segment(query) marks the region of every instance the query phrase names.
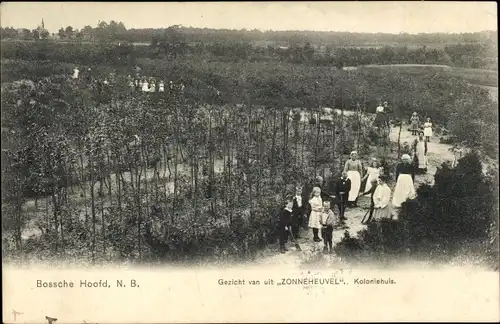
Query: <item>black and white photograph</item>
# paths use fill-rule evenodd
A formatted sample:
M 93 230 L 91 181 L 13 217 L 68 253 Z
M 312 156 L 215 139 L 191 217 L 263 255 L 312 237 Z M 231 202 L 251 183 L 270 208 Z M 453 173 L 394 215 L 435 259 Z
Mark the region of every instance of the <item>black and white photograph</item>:
M 497 4 L 493 2 L 363 1 L 287 2 L 1 2 L 1 138 L 3 323 L 235 322 L 400 321 L 499 321 L 498 65 Z

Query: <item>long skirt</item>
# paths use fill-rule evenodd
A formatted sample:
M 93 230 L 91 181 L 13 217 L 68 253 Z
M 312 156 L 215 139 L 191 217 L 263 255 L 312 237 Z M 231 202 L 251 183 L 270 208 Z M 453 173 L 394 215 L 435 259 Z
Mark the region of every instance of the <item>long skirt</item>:
M 391 218 L 392 213 L 392 209 L 389 203 L 386 207 L 382 208 L 378 208 L 374 209 L 373 216 L 373 220 L 378 220 L 387 218 Z
M 411 131 L 418 131 L 419 129 L 419 127 L 418 122 L 412 122 L 410 128 Z
M 399 208 L 403 202 L 409 199 L 415 199 L 416 194 L 413 181 L 411 175 L 407 174 L 400 174 L 397 180 L 397 183 L 394 191 L 392 203 L 394 207 Z
M 360 190 L 361 184 L 361 180 L 360 173 L 357 171 L 349 171 L 348 170 L 347 175 L 351 182 L 351 190 L 350 188 L 349 194 L 348 201 L 353 202 L 351 201 L 356 201 L 357 198 Z
M 426 169 L 427 167 L 427 157 L 425 153 L 425 149 L 423 145 L 424 144 L 418 144 L 417 147 L 417 151 L 418 167 L 420 169 Z
M 432 137 L 433 136 L 433 132 L 431 127 L 424 127 L 424 136 Z
M 386 124 L 386 116 L 382 113 L 377 113 L 373 123 L 374 126 L 379 127 L 384 127 Z
M 308 227 L 310 228 L 314 228 L 318 229 L 322 228 L 322 225 L 320 224 L 321 212 L 311 211 L 309 218 Z

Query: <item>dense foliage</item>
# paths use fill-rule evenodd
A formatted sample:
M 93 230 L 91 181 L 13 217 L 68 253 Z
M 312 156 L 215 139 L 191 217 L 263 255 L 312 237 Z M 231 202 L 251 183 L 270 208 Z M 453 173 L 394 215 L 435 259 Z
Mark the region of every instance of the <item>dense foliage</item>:
M 171 36 L 160 39 L 154 38 L 149 46 L 110 42 L 102 43 L 83 42 L 79 41 L 71 42 L 62 42 L 43 40 L 31 42 L 23 41 L 2 41 L 2 58 L 21 60 L 44 60 L 49 59 L 57 61 L 85 64 L 96 64 L 105 58 L 109 64 L 118 65 L 125 65 L 138 58 L 158 58 L 167 57 L 171 59 L 175 58 L 206 59 L 230 62 L 274 62 L 278 61 L 317 66 L 325 66 L 338 67 L 377 64 L 424 64 L 447 65 L 470 68 L 476 68 L 497 69 L 496 49 L 487 44 L 466 44 L 450 45 L 443 48 L 429 48 L 425 46 L 417 48 L 384 46 L 380 47 L 339 47 L 332 45 L 314 46 L 309 43 L 301 44 L 295 44 L 285 47 L 281 47 L 268 45 L 263 47 L 240 41 L 225 42 L 189 43 L 176 37 Z
M 209 255 L 222 258 L 234 255 L 247 258 L 275 239 L 277 211 L 283 203 L 283 197 L 296 182 L 304 183 L 316 174 L 338 176 L 348 153 L 354 148 L 363 155 L 371 153 L 372 145 L 386 145 L 371 127 L 370 114 L 380 101 L 387 100 L 393 119 L 404 120 L 415 110 L 449 132 L 451 142 L 468 141 L 468 145 L 497 158 L 499 141 L 491 134 L 497 127 L 497 109 L 486 91 L 457 77 L 435 71 L 407 75 L 390 69 L 339 70 L 334 62 L 329 66 L 313 66 L 319 56 L 307 46 L 292 47 L 293 54 L 260 61 L 255 57 L 277 52 L 262 53 L 243 43 L 225 43 L 185 45 L 174 36 L 165 40 L 160 38 L 147 47 L 134 47 L 129 45 L 34 42 L 9 43 L 2 47 L 2 223 L 6 253 L 20 252 L 44 258 L 54 255 L 73 256 L 84 260 L 166 258 L 179 260 Z M 125 75 L 134 73 L 134 64 L 140 65 L 142 75 L 173 81 L 174 86 L 163 93 L 146 94 L 129 89 Z M 342 50 L 336 51 L 346 60 L 368 54 L 377 62 L 382 54 L 392 58 L 398 50 Z M 298 108 L 313 113 L 326 106 L 345 112 L 326 121 L 302 115 Z M 434 204 L 420 200 L 414 209 L 436 214 L 441 206 L 438 201 L 445 194 L 429 189 L 435 197 Z M 429 238 L 421 235 L 419 222 L 403 221 L 406 230 L 415 232 L 415 240 L 402 246 L 416 246 Z M 492 212 L 486 209 L 477 219 L 475 236 L 479 236 Z M 476 177 L 452 178 L 451 183 L 485 185 Z M 431 239 L 459 235 L 438 227 Z M 80 80 L 68 79 L 76 62 L 82 71 Z M 36 228 L 40 231 L 26 240 L 22 239 L 25 228 Z M 109 86 L 100 82 L 116 71 L 116 77 Z M 461 217 L 460 227 L 470 226 L 470 220 Z M 474 193 L 457 190 L 464 198 Z M 398 236 L 400 232 L 394 227 L 390 235 Z M 462 210 L 458 203 L 449 210 Z M 86 73 L 88 66 L 92 69 L 91 78 Z M 170 59 L 163 58 L 162 47 Z M 182 46 L 172 47 L 172 41 Z

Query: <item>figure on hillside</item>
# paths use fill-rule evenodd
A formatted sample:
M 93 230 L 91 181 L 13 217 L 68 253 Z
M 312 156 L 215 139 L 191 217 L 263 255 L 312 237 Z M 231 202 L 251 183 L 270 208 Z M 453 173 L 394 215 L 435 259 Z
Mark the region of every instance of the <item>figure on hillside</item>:
M 142 83 L 142 92 L 149 92 L 149 84 L 147 80 L 145 78 Z
M 357 206 L 357 201 L 358 195 L 360 191 L 361 185 L 361 181 L 363 170 L 362 162 L 358 159 L 358 155 L 356 151 L 352 151 L 350 154 L 350 159 L 345 162 L 344 170 L 347 174 L 351 182 L 351 188 L 349 192 L 348 203 L 351 206 Z
M 370 180 L 370 189 L 360 194 L 360 196 L 364 196 L 365 195 L 370 194 L 370 198 L 371 202 L 369 211 L 369 215 L 368 219 L 364 222 L 362 219 L 362 223 L 368 223 L 372 220 L 373 215 L 374 211 L 374 194 L 376 189 L 378 185 L 378 178 L 374 178 Z
M 373 195 L 373 202 L 374 208 L 373 217 L 376 221 L 384 218 L 391 218 L 392 213 L 390 204 L 391 190 L 387 184 L 388 178 L 386 175 L 381 175 L 378 181 L 378 185 L 377 185 Z
M 414 146 L 413 145 L 414 151 L 414 157 L 415 165 L 419 172 L 420 173 L 426 173 L 427 171 L 427 142 L 424 138 L 424 133 L 419 131 L 419 135 L 417 139 L 415 139 Z
M 376 109 L 376 116 L 373 124 L 375 127 L 384 128 L 387 126 L 387 122 L 386 118 L 385 107 L 381 104 L 378 105 Z
M 149 92 L 154 93 L 156 92 L 156 88 L 155 81 L 156 80 L 152 79 L 150 85 L 150 87 Z
M 452 169 L 458 165 L 458 161 L 463 157 L 464 151 L 458 145 L 454 145 L 450 150 L 451 150 L 454 156 L 454 158 L 451 164 Z
M 372 185 L 372 180 L 377 179 L 381 173 L 381 171 L 378 162 L 376 158 L 372 158 L 371 160 L 371 164 L 366 168 L 366 173 L 364 177 L 363 176 L 362 181 L 366 180 L 365 188 L 364 191 L 368 193 L 369 192 Z
M 416 112 L 415 111 L 412 115 L 412 116 L 410 119 L 410 129 L 412 133 L 412 135 L 417 135 L 417 134 L 419 130 L 419 118 Z
M 285 247 L 288 240 L 289 232 L 291 226 L 292 220 L 292 198 L 288 197 L 285 202 L 285 205 L 280 214 L 279 221 L 279 238 L 280 252 L 284 253 L 289 250 Z
M 427 119 L 423 126 L 424 128 L 424 135 L 427 142 L 430 142 L 430 138 L 433 136 L 432 125 L 430 118 L 427 118 Z
M 299 230 L 304 224 L 305 219 L 307 211 L 306 205 L 308 200 L 303 194 L 303 190 L 301 185 L 297 185 L 295 189 L 295 196 L 293 197 L 292 216 L 292 232 L 295 238 L 299 238 Z
M 79 72 L 80 72 L 78 67 L 75 67 L 73 71 L 73 73 L 72 78 L 74 79 L 78 79 L 79 77 Z
M 414 186 L 415 174 L 414 166 L 412 164 L 412 158 L 407 154 L 402 155 L 402 162 L 397 165 L 396 172 L 396 177 L 397 181 L 392 202 L 394 207 L 400 208 L 402 203 L 409 199 L 414 199 L 416 194 Z
M 348 173 L 347 172 L 343 172 L 340 179 L 339 180 L 336 185 L 337 202 L 338 204 L 340 215 L 340 220 L 343 221 L 346 219 L 345 215 L 345 211 L 347 206 L 349 195 L 349 193 L 351 189 L 351 181 L 348 177 Z
M 318 187 L 314 187 L 311 193 L 309 204 L 311 209 L 311 213 L 310 213 L 308 226 L 313 230 L 313 240 L 320 243 L 321 239 L 319 236 L 319 231 L 322 227 L 320 223 L 321 217 L 323 210 L 323 202 L 321 198 L 321 189 Z
M 165 84 L 163 80 L 161 80 L 159 84 L 159 92 L 164 92 L 165 90 Z

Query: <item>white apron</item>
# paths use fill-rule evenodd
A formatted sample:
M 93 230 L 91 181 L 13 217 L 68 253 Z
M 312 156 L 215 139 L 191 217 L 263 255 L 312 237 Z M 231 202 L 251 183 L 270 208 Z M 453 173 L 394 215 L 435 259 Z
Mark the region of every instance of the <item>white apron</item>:
M 432 123 L 427 122 L 425 123 L 424 124 L 424 136 L 428 136 L 431 137 L 433 136 L 432 127 Z
M 361 177 L 359 172 L 357 171 L 348 171 L 347 174 L 349 180 L 350 178 L 351 184 L 351 188 L 349 192 L 348 202 L 349 201 L 356 201 L 357 197 L 358 197 L 361 185 Z
M 416 148 L 416 152 L 418 160 L 418 167 L 419 169 L 423 169 L 427 168 L 427 158 L 425 152 L 425 144 L 423 141 L 419 141 L 421 142 L 418 142 Z
M 148 82 L 144 82 L 143 84 L 142 82 L 142 91 L 145 92 L 149 92 L 149 86 Z
M 322 212 L 323 214 L 323 206 L 322 199 L 319 197 L 313 197 L 309 202 L 311 206 L 311 211 L 309 219 L 308 226 L 310 228 L 314 228 L 321 229 L 322 227 L 320 223 Z
M 380 169 L 378 168 L 368 167 L 367 170 L 368 176 L 367 178 L 364 192 L 368 192 L 372 187 L 371 182 L 373 179 L 378 179 L 380 173 Z M 371 194 L 366 194 L 369 195 Z
M 393 206 L 399 208 L 403 202 L 409 199 L 414 199 L 416 195 L 414 184 L 412 178 L 410 174 L 400 174 L 398 177 L 396 186 L 395 188 L 392 202 Z

